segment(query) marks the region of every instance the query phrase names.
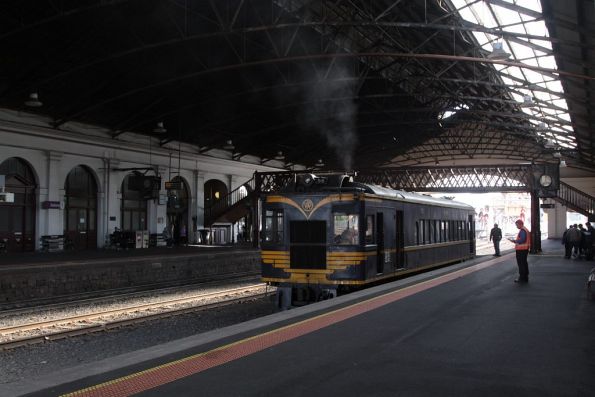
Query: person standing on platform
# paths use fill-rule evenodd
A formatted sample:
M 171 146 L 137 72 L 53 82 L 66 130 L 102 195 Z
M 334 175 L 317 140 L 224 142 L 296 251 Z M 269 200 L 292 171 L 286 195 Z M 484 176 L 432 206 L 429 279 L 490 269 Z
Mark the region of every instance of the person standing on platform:
M 508 239 L 515 244 L 516 257 L 519 274 L 518 278 L 514 280 L 517 283 L 528 283 L 529 270 L 528 267 L 528 254 L 530 247 L 530 233 L 528 229 L 524 226 L 524 222 L 520 219 L 515 222 L 515 224 L 519 232 L 517 235 L 516 239 Z
M 495 252 L 494 256 L 498 256 L 497 257 L 501 256 L 500 253 L 500 242 L 502 238 L 502 232 L 497 223 L 495 223 L 493 228 L 491 229 L 490 234 L 490 241 L 494 241 L 493 242 Z
M 572 250 L 572 244 L 569 239 L 569 232 L 572 228 L 572 225 L 570 225 L 563 234 L 562 241 L 563 246 L 564 244 L 565 250 L 565 256 L 566 260 L 571 258 Z
M 595 237 L 594 233 L 595 231 L 595 230 L 589 221 L 585 224 L 586 228 L 584 233 L 585 237 L 585 259 L 588 260 L 592 260 L 593 258 L 593 241 Z

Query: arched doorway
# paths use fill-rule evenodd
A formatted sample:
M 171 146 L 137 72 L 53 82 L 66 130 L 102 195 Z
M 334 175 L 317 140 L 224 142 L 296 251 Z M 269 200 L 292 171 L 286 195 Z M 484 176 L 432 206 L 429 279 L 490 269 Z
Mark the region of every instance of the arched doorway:
M 97 185 L 95 179 L 89 170 L 83 166 L 77 166 L 68 174 L 65 185 L 65 202 L 64 221 L 65 237 L 71 242 L 74 249 L 93 249 L 97 247 L 97 233 L 96 229 L 97 211 Z
M 167 207 L 167 224 L 170 229 L 174 244 L 187 244 L 188 240 L 188 216 L 189 194 L 189 190 L 187 185 L 183 178 L 176 176 L 170 181 L 173 188 L 167 191 L 168 196 Z
M 204 202 L 205 208 L 208 208 L 214 204 L 218 200 L 227 195 L 228 191 L 227 186 L 221 180 L 211 179 L 206 182 L 204 186 Z
M 224 244 L 230 241 L 231 232 L 230 225 L 221 225 L 213 224 L 212 221 L 213 212 L 208 209 L 217 203 L 216 202 L 224 198 L 228 193 L 227 186 L 221 180 L 211 179 L 206 182 L 204 186 L 205 219 L 205 220 L 210 228 L 209 236 L 204 239 L 209 243 L 216 244 Z
M 121 211 L 121 230 L 126 231 L 132 231 L 147 230 L 147 200 L 144 195 L 144 191 L 134 189 L 135 183 L 129 184 L 130 179 L 135 177 L 135 174 L 130 174 L 125 177 L 121 189 L 122 194 Z
M 26 162 L 19 158 L 14 157 L 6 160 L 0 164 L 0 175 L 5 175 L 5 192 L 14 193 L 14 202 L 0 202 L 0 239 L 5 240 L 7 252 L 13 252 L 34 251 L 35 247 L 35 215 L 36 203 L 35 192 L 37 187 L 32 169 Z

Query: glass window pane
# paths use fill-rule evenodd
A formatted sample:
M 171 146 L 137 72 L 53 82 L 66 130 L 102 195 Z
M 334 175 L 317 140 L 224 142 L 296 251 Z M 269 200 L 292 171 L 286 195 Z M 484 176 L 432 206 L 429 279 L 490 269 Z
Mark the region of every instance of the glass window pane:
M 96 217 L 95 210 L 91 209 L 89 210 L 88 229 L 88 230 L 93 231 L 95 230 Z
M 77 221 L 78 229 L 79 231 L 83 231 L 87 230 L 87 213 L 86 209 L 79 209 L 78 214 Z
M 67 230 L 70 231 L 76 231 L 77 229 L 77 210 L 75 209 L 69 209 L 68 212 L 68 219 Z
M 336 245 L 355 245 L 359 244 L 358 217 L 357 215 L 349 215 L 342 213 L 334 213 L 334 241 Z
M 283 234 L 284 230 L 283 225 L 283 212 L 278 210 L 276 214 L 277 218 L 277 225 L 276 223 L 277 231 L 276 235 L 277 237 L 276 242 L 281 243 L 283 240 Z
M 375 232 L 374 225 L 374 215 L 368 215 L 367 218 L 366 224 L 366 228 L 365 243 L 368 244 L 373 244 L 375 243 L 374 232 Z
M 131 215 L 130 211 L 122 211 L 122 230 L 130 230 L 132 229 L 131 224 Z
M 140 219 L 139 212 L 133 211 L 131 213 L 131 230 L 140 230 Z
M 267 211 L 267 216 L 265 219 L 265 226 L 264 241 L 269 242 L 273 241 L 272 240 L 273 234 L 273 220 L 272 216 L 268 216 L 270 211 Z
M 11 212 L 11 219 L 12 217 L 11 227 L 13 232 L 22 232 L 23 226 L 23 207 L 13 207 L 12 211 Z

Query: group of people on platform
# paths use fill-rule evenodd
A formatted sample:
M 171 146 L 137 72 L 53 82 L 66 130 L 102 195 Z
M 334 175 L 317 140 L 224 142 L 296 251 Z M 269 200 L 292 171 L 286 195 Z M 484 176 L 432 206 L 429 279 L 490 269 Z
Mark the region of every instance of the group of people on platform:
M 593 260 L 594 249 L 593 245 L 594 241 L 594 229 L 590 222 L 586 222 L 584 226 L 581 224 L 576 224 L 570 225 L 568 229 L 563 233 L 562 243 L 565 247 L 565 258 L 568 259 L 574 258 L 575 259 L 580 259 Z

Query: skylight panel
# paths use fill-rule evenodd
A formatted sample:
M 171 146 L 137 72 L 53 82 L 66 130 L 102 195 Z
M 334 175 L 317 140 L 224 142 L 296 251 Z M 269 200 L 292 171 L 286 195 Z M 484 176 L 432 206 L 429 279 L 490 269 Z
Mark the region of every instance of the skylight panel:
M 521 63 L 528 66 L 522 68 L 494 63 L 493 67 L 499 72 L 503 83 L 510 86 L 512 98 L 519 104 L 523 103 L 524 95 L 532 97 L 536 103 L 534 107 L 519 107 L 523 112 L 538 120 L 548 117 L 566 122 L 570 121 L 562 86 L 556 73 L 557 67 L 552 51 L 552 43 L 547 39 L 549 35 L 545 23 L 539 15 L 542 11 L 540 0 L 501 0 L 494 2 L 479 0 L 451 0 L 464 20 L 504 32 L 505 34 L 478 32 L 472 32 L 478 43 L 485 51 L 492 52 L 492 43 L 501 40 L 504 50 L 512 55 L 510 61 Z M 552 130 L 554 134 L 573 134 L 570 126 L 565 130 L 558 131 Z M 553 72 L 537 70 L 531 68 L 549 69 Z M 541 91 L 538 87 L 542 87 L 552 92 Z M 514 41 L 510 34 L 519 35 Z M 568 143 L 574 146 L 574 138 Z M 528 38 L 527 35 L 538 38 Z
M 501 7 L 496 5 L 492 5 L 491 7 L 494 13 L 497 17 L 499 24 L 497 25 L 502 25 L 506 24 L 506 25 L 518 23 L 522 21 L 522 20 L 518 12 Z

